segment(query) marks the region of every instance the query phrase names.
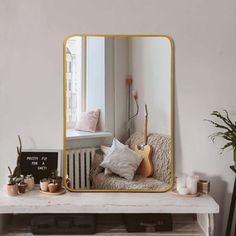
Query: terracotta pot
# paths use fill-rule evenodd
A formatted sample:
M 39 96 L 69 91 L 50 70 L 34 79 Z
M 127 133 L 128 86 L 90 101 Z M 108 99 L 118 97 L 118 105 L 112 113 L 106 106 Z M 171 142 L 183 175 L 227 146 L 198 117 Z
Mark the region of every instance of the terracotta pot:
M 17 196 L 18 194 L 18 188 L 17 184 L 12 185 L 8 184 L 7 187 L 7 192 L 9 196 Z
M 57 184 L 57 191 L 60 191 L 62 187 L 62 177 L 59 177 L 51 179 L 51 182 L 55 184 Z
M 57 183 L 53 184 L 55 183 L 50 183 L 49 185 L 48 183 L 48 188 L 50 193 L 54 193 L 58 191 L 58 184 Z
M 44 182 L 40 181 L 40 188 L 43 192 L 47 192 L 48 190 L 48 186 L 49 182 L 47 181 L 42 181 Z
M 27 184 L 25 183 L 22 183 L 18 184 L 18 187 L 19 193 L 25 193 L 27 186 Z

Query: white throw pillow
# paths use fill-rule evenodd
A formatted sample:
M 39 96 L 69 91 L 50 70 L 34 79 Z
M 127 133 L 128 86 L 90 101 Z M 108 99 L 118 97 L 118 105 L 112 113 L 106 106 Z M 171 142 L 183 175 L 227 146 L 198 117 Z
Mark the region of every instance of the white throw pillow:
M 104 158 L 103 162 L 99 165 L 103 167 L 103 168 L 107 168 L 114 173 L 130 181 L 132 181 L 134 177 L 135 173 L 143 159 L 143 158 L 125 145 L 124 145 L 114 138 L 112 146 L 108 155 L 105 155 Z
M 112 151 L 113 149 L 114 151 L 115 145 L 116 143 L 119 147 L 123 147 L 123 144 L 118 141 L 119 140 L 113 139 L 114 145 L 110 147 L 108 146 L 101 145 L 101 147 L 100 147 L 102 151 L 104 154 L 104 158 L 108 158 L 107 157 Z M 112 174 L 112 172 L 109 168 L 105 168 L 104 173 L 106 175 Z M 128 145 L 126 145 L 124 146 L 128 147 Z

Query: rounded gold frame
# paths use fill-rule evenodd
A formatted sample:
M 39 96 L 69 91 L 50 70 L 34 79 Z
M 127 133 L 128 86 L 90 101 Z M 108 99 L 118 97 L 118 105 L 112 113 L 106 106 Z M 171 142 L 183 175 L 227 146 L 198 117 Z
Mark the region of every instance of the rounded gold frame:
M 170 36 L 162 34 L 75 34 L 67 36 L 64 40 L 63 47 L 63 98 L 64 112 L 63 110 L 64 116 L 64 140 L 63 161 L 64 183 L 64 187 L 71 192 L 126 192 L 141 193 L 139 192 L 146 193 L 160 193 L 169 191 L 173 187 L 174 181 L 174 135 L 173 126 L 174 128 L 173 119 L 174 111 L 173 106 L 174 88 L 173 90 L 174 78 L 174 41 Z M 68 39 L 75 36 L 79 36 L 104 37 L 163 37 L 168 39 L 170 43 L 171 50 L 171 54 L 170 77 L 170 97 L 171 109 L 170 113 L 171 117 L 170 121 L 171 133 L 171 154 L 170 152 L 171 158 L 171 182 L 170 186 L 168 186 L 160 190 L 116 190 L 94 189 L 73 189 L 69 187 L 66 182 L 66 125 L 66 59 L 66 44 Z

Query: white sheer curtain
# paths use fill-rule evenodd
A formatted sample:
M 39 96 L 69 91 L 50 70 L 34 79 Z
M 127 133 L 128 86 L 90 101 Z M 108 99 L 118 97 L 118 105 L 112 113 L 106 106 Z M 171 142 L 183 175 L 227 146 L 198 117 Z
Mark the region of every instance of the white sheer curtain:
M 83 65 L 84 67 L 83 58 L 83 42 L 82 37 L 76 36 L 68 39 L 66 46 L 66 62 L 67 66 L 66 71 L 66 76 L 67 86 L 66 90 L 67 108 L 66 115 L 67 113 L 67 128 L 73 128 L 76 122 L 78 113 L 83 110 L 84 105 L 85 101 L 84 84 L 84 80 Z

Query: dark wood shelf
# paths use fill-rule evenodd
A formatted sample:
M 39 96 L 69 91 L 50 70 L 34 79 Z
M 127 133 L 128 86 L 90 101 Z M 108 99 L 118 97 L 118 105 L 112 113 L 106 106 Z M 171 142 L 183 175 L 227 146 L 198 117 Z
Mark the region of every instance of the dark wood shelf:
M 173 214 L 173 231 L 161 232 L 142 232 L 128 233 L 124 224 L 123 219 L 121 214 L 99 214 L 97 220 L 96 235 L 105 236 L 138 236 L 136 235 L 143 236 L 177 236 L 204 236 L 205 234 L 201 228 L 197 220 L 196 214 Z M 19 214 L 15 215 L 12 215 L 7 226 L 6 225 L 5 231 L 0 235 L 5 236 L 34 236 L 31 232 L 30 223 L 32 215 L 26 214 Z M 85 236 L 90 236 L 87 234 L 81 234 Z

